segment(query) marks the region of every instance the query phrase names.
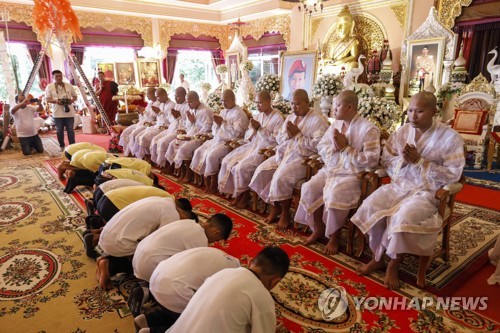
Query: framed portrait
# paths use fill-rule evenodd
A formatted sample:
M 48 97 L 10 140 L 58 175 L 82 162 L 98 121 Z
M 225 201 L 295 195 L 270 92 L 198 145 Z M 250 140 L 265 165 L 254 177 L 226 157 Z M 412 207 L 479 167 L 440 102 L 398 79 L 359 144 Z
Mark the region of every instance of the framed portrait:
M 135 75 L 134 63 L 132 62 L 128 62 L 130 63 L 115 63 L 116 75 L 116 82 L 120 85 L 135 85 L 136 80 Z
M 160 60 L 156 59 L 137 59 L 138 66 L 139 84 L 140 88 L 149 87 L 157 87 L 160 85 L 161 81 Z
M 238 52 L 233 52 L 235 53 L 228 53 L 226 54 L 227 64 L 229 75 L 229 80 L 231 88 L 234 89 L 236 83 L 240 77 L 240 72 L 239 67 L 240 61 L 240 57 Z
M 104 73 L 106 80 L 115 81 L 115 73 L 114 64 L 112 63 L 97 63 L 97 71 L 100 72 L 102 71 Z
M 419 40 L 414 40 L 408 41 L 408 53 L 407 66 L 409 78 L 408 82 L 407 91 L 408 92 L 411 85 L 414 89 L 418 86 L 420 90 L 424 90 L 432 82 L 436 89 L 440 88 L 444 54 L 445 40 L 444 36 L 439 38 L 435 38 Z
M 294 90 L 299 89 L 304 89 L 311 97 L 312 87 L 316 78 L 317 64 L 318 56 L 317 51 L 301 51 L 299 52 L 281 52 L 281 59 L 280 84 L 280 94 L 287 100 L 291 100 L 291 97 Z

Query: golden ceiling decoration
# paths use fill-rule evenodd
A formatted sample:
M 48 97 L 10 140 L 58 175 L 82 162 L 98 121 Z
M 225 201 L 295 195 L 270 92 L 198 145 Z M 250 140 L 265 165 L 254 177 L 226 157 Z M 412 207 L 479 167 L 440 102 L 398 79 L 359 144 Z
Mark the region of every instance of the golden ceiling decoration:
M 9 3 L 0 3 L 0 12 L 9 12 L 10 16 L 10 19 L 19 23 L 25 23 L 26 25 L 33 26 L 33 6 Z
M 311 25 L 311 37 L 314 37 L 319 27 L 323 20 L 323 18 L 316 18 L 312 20 Z
M 190 34 L 197 38 L 201 35 L 211 36 L 218 39 L 222 49 L 225 50 L 229 47 L 228 32 L 227 26 L 223 25 L 219 25 L 202 23 L 180 21 L 162 20 L 160 24 L 160 46 L 165 52 L 169 45 L 171 37 L 176 34 Z
M 108 31 L 112 31 L 116 29 L 125 29 L 137 32 L 140 35 L 144 42 L 144 46 L 153 46 L 152 25 L 151 19 L 142 17 L 133 17 L 120 15 L 104 14 L 92 12 L 75 12 L 79 20 L 81 28 L 90 27 L 100 27 Z
M 454 26 L 455 22 L 455 18 L 459 16 L 462 11 L 462 7 L 469 6 L 472 2 L 472 0 L 439 0 L 439 19 L 446 27 L 450 29 Z
M 290 46 L 290 42 L 291 34 L 290 30 L 291 22 L 291 18 L 289 14 L 283 14 L 255 20 L 249 21 L 247 25 L 241 27 L 241 36 L 251 36 L 258 40 L 267 32 L 280 32 L 284 39 L 288 50 Z
M 401 4 L 390 6 L 391 10 L 393 11 L 400 26 L 403 31 L 406 25 L 407 13 L 407 3 L 402 3 L 404 4 Z
M 101 27 L 108 31 L 112 31 L 117 28 L 126 29 L 137 32 L 144 41 L 144 46 L 153 46 L 152 37 L 152 24 L 150 19 L 139 17 L 132 19 L 128 16 L 105 14 L 90 12 L 75 11 L 82 28 L 89 27 Z M 24 23 L 29 26 L 33 26 L 33 6 L 8 3 L 0 3 L 0 11 L 9 11 L 11 19 L 17 22 Z M 45 41 L 40 41 L 38 35 L 37 37 L 41 43 L 45 43 Z

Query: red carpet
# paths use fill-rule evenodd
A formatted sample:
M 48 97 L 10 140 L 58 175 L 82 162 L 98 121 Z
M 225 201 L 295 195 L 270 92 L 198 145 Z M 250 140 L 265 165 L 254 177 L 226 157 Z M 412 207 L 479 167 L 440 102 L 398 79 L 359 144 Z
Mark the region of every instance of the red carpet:
M 457 194 L 457 200 L 462 202 L 496 210 L 500 210 L 500 191 L 483 187 L 471 185 L 466 184 L 461 192 Z

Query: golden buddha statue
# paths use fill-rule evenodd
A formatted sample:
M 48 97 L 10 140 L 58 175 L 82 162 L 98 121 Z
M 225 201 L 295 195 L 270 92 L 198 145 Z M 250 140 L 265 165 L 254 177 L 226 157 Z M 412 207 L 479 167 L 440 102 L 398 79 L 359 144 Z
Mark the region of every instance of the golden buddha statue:
M 344 66 L 347 71 L 358 66 L 357 59 L 358 61 L 360 43 L 359 41 L 359 37 L 354 34 L 354 27 L 355 23 L 347 5 L 345 6 L 338 16 L 338 22 L 335 29 L 328 41 L 327 52 L 327 56 L 333 66 L 340 68 Z

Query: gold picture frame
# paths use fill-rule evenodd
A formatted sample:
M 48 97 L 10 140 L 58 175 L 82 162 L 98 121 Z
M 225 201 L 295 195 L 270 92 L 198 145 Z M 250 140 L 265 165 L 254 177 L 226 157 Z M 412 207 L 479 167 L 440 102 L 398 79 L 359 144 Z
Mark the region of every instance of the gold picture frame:
M 155 87 L 158 87 L 161 83 L 161 64 L 159 59 L 137 59 L 138 77 L 139 88 Z
M 116 82 L 120 85 L 135 85 L 136 81 L 135 64 L 132 62 L 128 62 L 118 63 L 119 62 L 115 63 L 115 76 Z
M 115 81 L 115 75 L 116 71 L 114 65 L 114 63 L 104 62 L 100 63 L 97 63 L 96 65 L 97 69 L 97 73 L 99 72 L 103 72 L 105 76 L 106 80 Z
M 412 40 L 408 41 L 407 50 L 407 72 L 408 82 L 405 95 L 408 96 L 409 90 L 411 84 L 419 84 L 420 90 L 424 90 L 429 85 L 431 81 L 436 89 L 440 88 L 442 74 L 445 44 L 445 37 L 440 37 L 436 38 L 432 38 L 419 40 Z
M 240 56 L 239 52 L 229 52 L 231 53 L 226 53 L 226 61 L 228 70 L 228 74 L 229 82 L 231 89 L 234 89 L 236 82 L 239 80 L 240 76 L 240 72 L 239 68 L 240 62 Z
M 293 90 L 301 88 L 307 91 L 310 97 L 311 95 L 313 85 L 315 81 L 317 72 L 318 52 L 316 51 L 298 51 L 294 52 L 282 52 L 280 55 L 280 95 L 287 100 L 291 100 Z

